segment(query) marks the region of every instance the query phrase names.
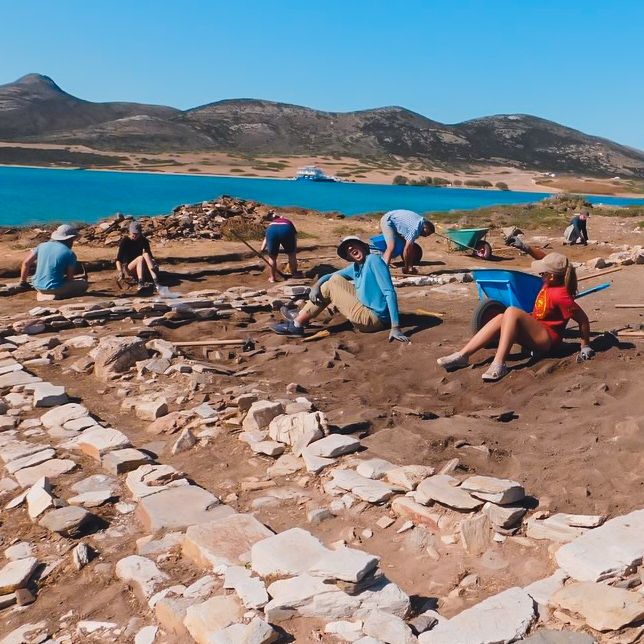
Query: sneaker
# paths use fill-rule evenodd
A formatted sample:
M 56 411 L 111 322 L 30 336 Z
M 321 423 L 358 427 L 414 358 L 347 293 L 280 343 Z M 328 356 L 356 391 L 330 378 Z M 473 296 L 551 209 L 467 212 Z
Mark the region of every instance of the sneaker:
M 304 337 L 304 326 L 296 327 L 293 321 L 287 319 L 287 321 L 275 324 L 270 327 L 276 334 L 281 335 L 293 337 Z
M 443 367 L 447 370 L 453 370 L 466 367 L 469 363 L 469 360 L 467 356 L 463 356 L 458 352 L 456 352 L 447 356 L 437 359 L 437 364 Z
M 495 382 L 501 379 L 508 374 L 509 370 L 505 364 L 499 364 L 493 362 L 488 369 L 482 376 L 483 381 L 490 382 Z
M 292 321 L 296 318 L 299 313 L 299 309 L 296 307 L 281 306 L 280 311 L 283 318 L 288 321 Z

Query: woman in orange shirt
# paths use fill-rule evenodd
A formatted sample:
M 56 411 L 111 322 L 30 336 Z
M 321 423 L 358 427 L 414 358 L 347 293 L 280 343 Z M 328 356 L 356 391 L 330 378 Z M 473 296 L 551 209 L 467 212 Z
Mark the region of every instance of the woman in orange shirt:
M 536 299 L 531 315 L 516 307 L 510 307 L 490 321 L 458 352 L 438 359 L 437 363 L 449 371 L 467 366 L 471 356 L 494 340 L 498 340 L 498 347 L 492 364 L 482 376 L 483 381 L 498 381 L 509 372 L 505 362 L 514 342 L 537 352 L 546 353 L 562 342 L 565 327 L 571 318 L 579 324 L 581 340 L 580 358 L 584 360 L 592 358 L 594 352 L 589 345 L 590 331 L 588 317 L 574 299 L 577 292 L 577 278 L 574 268 L 563 254 L 555 253 L 546 254 L 541 250 L 523 245 L 523 249 L 536 259 L 532 264 L 532 270 L 541 276 L 544 284 Z

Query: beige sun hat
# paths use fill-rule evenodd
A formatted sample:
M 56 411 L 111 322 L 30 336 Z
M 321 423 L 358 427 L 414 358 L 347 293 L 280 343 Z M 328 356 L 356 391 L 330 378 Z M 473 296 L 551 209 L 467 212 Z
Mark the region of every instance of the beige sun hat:
M 564 274 L 568 268 L 569 262 L 568 258 L 562 254 L 554 252 L 545 256 L 543 259 L 532 262 L 531 267 L 532 271 L 539 274 L 543 273 L 560 274 Z
M 76 238 L 79 234 L 77 229 L 73 226 L 68 224 L 61 224 L 51 235 L 51 239 L 58 241 L 65 241 Z

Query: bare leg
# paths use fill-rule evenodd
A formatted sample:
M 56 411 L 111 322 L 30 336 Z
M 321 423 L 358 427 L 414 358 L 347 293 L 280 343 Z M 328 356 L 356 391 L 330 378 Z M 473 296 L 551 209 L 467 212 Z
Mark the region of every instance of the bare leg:
M 535 319 L 531 315 L 516 307 L 510 307 L 503 314 L 501 323 L 499 343 L 494 360 L 495 364 L 504 364 L 513 344 L 518 342 L 525 347 L 542 351 L 547 351 L 551 348 L 552 340 L 544 325 Z
M 155 284 L 158 282 L 158 276 L 155 271 L 151 257 L 145 252 L 142 256 L 143 260 L 145 263 L 152 279 Z
M 298 269 L 297 256 L 296 252 L 292 252 L 294 253 L 289 253 L 288 256 L 289 268 L 292 276 L 294 276 L 298 273 Z
M 268 260 L 270 274 L 269 275 L 269 282 L 273 282 L 277 281 L 276 266 L 277 268 L 277 255 L 267 255 L 267 262 Z
M 489 344 L 493 340 L 498 338 L 501 331 L 502 321 L 504 317 L 505 313 L 496 316 L 491 320 L 476 333 L 462 349 L 457 352 L 463 356 L 469 357 Z
M 143 279 L 143 257 L 139 256 L 127 265 L 128 270 L 131 274 L 136 275 L 137 280 L 142 283 Z

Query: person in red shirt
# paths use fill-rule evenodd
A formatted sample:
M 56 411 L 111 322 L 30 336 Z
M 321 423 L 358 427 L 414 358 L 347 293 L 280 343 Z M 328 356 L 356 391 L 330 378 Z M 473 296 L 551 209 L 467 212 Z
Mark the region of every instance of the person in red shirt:
M 498 341 L 498 347 L 493 361 L 489 368 L 482 376 L 483 381 L 498 381 L 509 372 L 505 362 L 513 344 L 518 343 L 524 347 L 542 353 L 548 352 L 561 343 L 568 320 L 573 319 L 579 324 L 581 340 L 580 358 L 584 360 L 591 359 L 595 351 L 589 346 L 590 332 L 588 317 L 574 299 L 577 291 L 577 280 L 574 268 L 563 254 L 555 253 L 545 254 L 542 250 L 524 245 L 523 249 L 533 257 L 532 270 L 543 278 L 543 287 L 537 297 L 531 314 L 515 307 L 510 307 L 490 321 L 458 352 L 438 359 L 437 363 L 449 371 L 469 365 L 469 357 L 493 341 Z

